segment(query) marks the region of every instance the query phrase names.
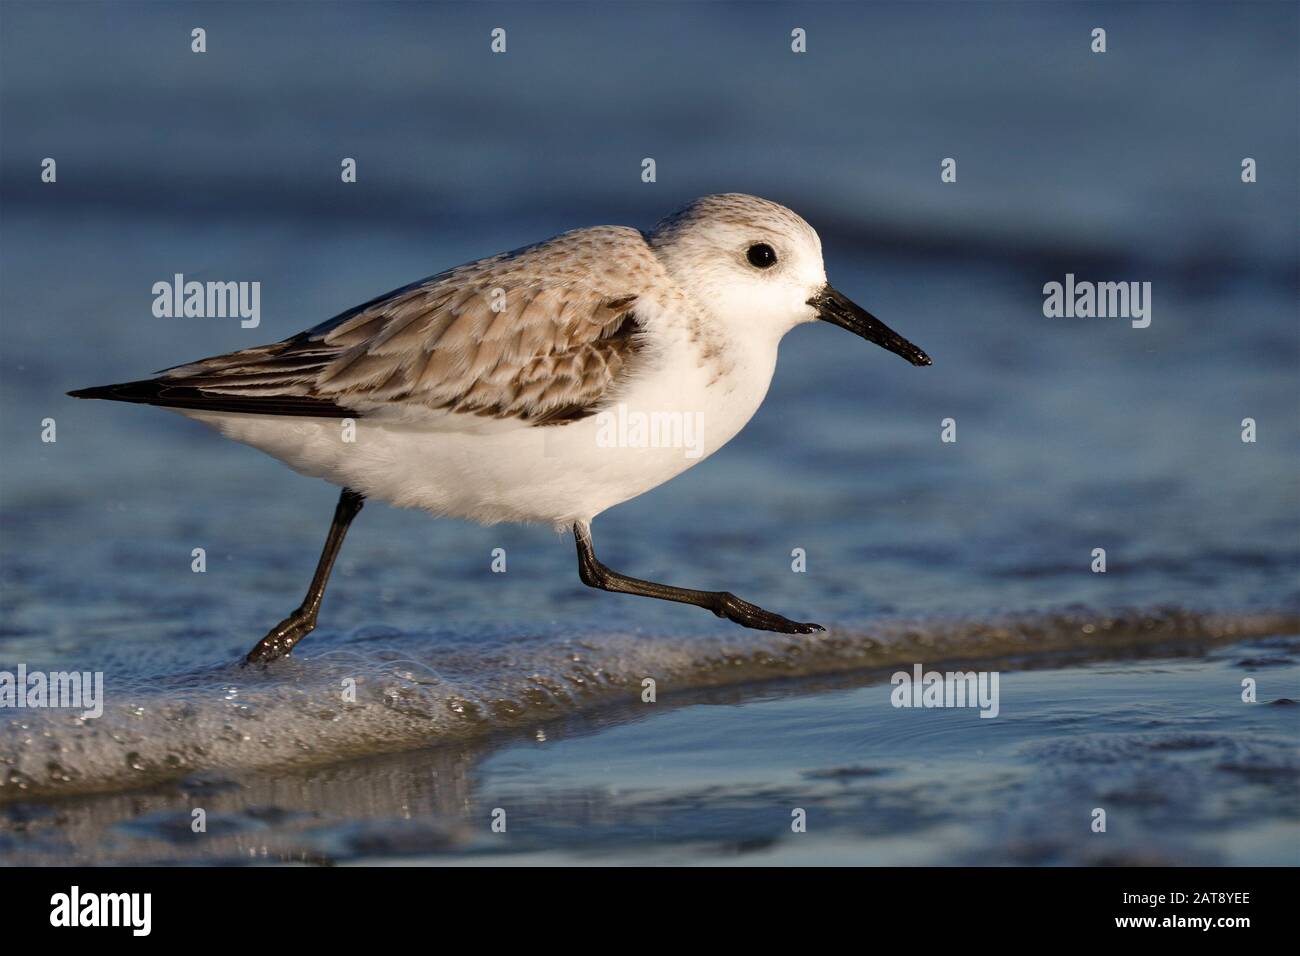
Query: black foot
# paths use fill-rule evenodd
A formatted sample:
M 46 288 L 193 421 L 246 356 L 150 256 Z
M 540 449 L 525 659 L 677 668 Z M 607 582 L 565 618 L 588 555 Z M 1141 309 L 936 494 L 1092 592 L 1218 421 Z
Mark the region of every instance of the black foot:
M 248 654 L 245 659 L 245 664 L 261 663 L 266 664 L 287 655 L 299 641 L 314 629 L 316 621 L 307 615 L 296 612 L 270 631 Z
M 795 622 L 743 600 L 728 592 L 719 592 L 719 606 L 714 609 L 716 614 L 748 628 L 784 633 L 797 633 L 806 634 L 825 630 L 823 626 L 813 623 L 805 623 Z

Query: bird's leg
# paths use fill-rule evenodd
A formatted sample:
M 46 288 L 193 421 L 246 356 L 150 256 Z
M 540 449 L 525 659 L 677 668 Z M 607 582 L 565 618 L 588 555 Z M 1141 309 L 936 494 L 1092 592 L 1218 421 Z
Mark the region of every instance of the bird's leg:
M 364 495 L 346 488 L 341 493 L 327 538 L 313 578 L 302 604 L 288 617 L 270 630 L 247 655 L 245 663 L 266 663 L 288 654 L 299 641 L 315 628 L 318 612 L 332 568 L 350 524 L 363 507 Z
M 586 525 L 580 523 L 573 525 L 578 554 L 580 579 L 588 586 L 613 592 L 637 595 L 699 606 L 748 628 L 788 633 L 809 633 L 824 630 L 819 624 L 795 622 L 745 601 L 726 591 L 704 591 L 666 585 L 625 576 L 606 567 L 595 556 L 589 529 Z

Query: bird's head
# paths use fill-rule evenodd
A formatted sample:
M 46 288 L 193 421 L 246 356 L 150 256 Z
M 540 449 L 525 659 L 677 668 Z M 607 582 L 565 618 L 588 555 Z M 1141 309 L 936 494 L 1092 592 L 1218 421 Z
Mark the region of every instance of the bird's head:
M 702 197 L 661 221 L 646 239 L 677 284 L 716 319 L 741 336 L 768 335 L 774 342 L 796 325 L 817 320 L 829 321 L 901 356 L 915 365 L 931 365 L 930 357 L 828 284 L 819 236 L 801 217 L 781 205 L 751 195 L 732 193 Z

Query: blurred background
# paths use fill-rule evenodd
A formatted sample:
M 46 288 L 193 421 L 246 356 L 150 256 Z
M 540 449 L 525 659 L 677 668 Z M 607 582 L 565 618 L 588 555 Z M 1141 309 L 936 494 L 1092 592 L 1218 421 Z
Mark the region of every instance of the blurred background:
M 792 617 L 864 636 L 881 620 L 1041 614 L 1041 630 L 1068 644 L 1080 630 L 1049 615 L 1140 607 L 1177 615 L 1294 612 L 1300 563 L 1300 325 L 1297 321 L 1298 10 L 1294 4 L 424 4 L 398 3 L 131 4 L 6 2 L 0 9 L 0 594 L 0 665 L 103 667 L 119 687 L 198 707 L 149 725 L 156 764 L 203 762 L 185 747 L 228 725 L 202 695 L 254 681 L 269 709 L 302 674 L 237 678 L 229 665 L 301 598 L 337 493 L 165 411 L 64 398 L 69 389 L 132 379 L 181 362 L 285 337 L 420 276 L 576 227 L 612 222 L 645 228 L 699 194 L 744 190 L 790 205 L 820 231 L 832 282 L 934 357 L 920 370 L 827 326 L 789 335 L 766 403 L 749 427 L 713 459 L 596 522 L 604 561 L 640 577 L 732 591 Z M 606 676 L 686 658 L 698 684 L 718 647 L 777 649 L 695 609 L 586 591 L 578 582 L 571 543 L 545 528 L 481 528 L 371 505 L 350 533 L 307 656 L 395 646 L 432 676 L 430 713 L 455 699 L 525 699 L 511 672 L 568 680 L 574 639 L 602 648 Z M 261 327 L 243 330 L 236 319 L 155 319 L 151 286 L 180 272 L 189 280 L 261 281 Z M 1151 282 L 1152 321 L 1044 318 L 1042 286 L 1071 272 L 1080 280 Z M 108 779 L 131 763 L 109 745 L 63 762 L 87 778 Z M 20 741 L 6 762 L 42 779 Z M 507 548 L 509 574 L 487 572 L 495 547 Z M 207 574 L 190 572 L 192 548 L 207 549 Z M 1095 547 L 1107 549 L 1107 574 L 1089 572 Z M 339 181 L 344 157 L 357 159 L 357 183 Z M 1241 183 L 1242 158 L 1257 160 L 1258 182 Z M 374 745 L 374 725 L 349 739 L 353 750 Z M 43 158 L 57 160 L 57 184 L 40 182 Z M 806 550 L 808 573 L 791 574 L 793 548 Z M 957 159 L 957 182 L 940 182 L 943 158 Z M 942 419 L 956 420 L 957 443 L 940 442 Z M 791 52 L 791 29 L 806 30 L 807 53 Z M 207 53 L 190 52 L 193 28 L 206 30 Z M 506 29 L 507 53 L 489 51 L 495 27 Z M 57 443 L 40 441 L 44 418 L 57 420 Z M 1240 440 L 1245 417 L 1257 420 L 1258 442 Z M 1091 52 L 1093 28 L 1106 29 L 1107 52 Z M 657 182 L 640 180 L 645 157 L 656 160 Z

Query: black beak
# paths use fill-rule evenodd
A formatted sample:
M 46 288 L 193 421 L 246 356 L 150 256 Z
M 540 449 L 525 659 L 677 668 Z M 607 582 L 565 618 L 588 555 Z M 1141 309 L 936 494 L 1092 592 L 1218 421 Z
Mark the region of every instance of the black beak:
M 828 285 L 807 302 L 817 310 L 820 318 L 849 331 L 902 357 L 915 366 L 927 366 L 933 363 L 926 353 L 896 333 L 868 312 Z

